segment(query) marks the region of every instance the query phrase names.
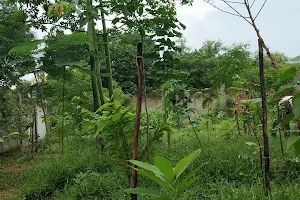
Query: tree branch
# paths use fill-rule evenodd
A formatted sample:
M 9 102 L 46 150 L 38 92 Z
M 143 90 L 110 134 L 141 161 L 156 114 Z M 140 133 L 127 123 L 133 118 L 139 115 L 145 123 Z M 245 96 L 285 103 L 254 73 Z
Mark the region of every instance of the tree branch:
M 252 4 L 251 4 L 250 8 L 252 8 L 255 3 L 256 0 L 253 0 Z
M 204 1 L 209 4 L 215 8 L 225 13 L 235 16 L 245 18 L 249 18 L 247 17 L 233 13 L 232 13 L 228 11 L 226 11 L 216 6 L 212 3 L 207 0 Z
M 222 1 L 227 5 L 233 10 L 241 17 L 250 24 L 252 25 L 250 21 L 246 19 L 248 18 L 246 17 L 241 14 L 232 6 L 226 1 L 224 0 L 220 0 Z M 244 1 L 245 3 L 243 4 L 246 4 L 246 1 Z
M 267 1 L 268 0 L 265 0 L 262 6 L 257 14 L 254 19 L 255 21 L 256 19 L 260 13 L 261 11 L 264 7 Z
M 256 25 L 255 23 L 255 19 L 253 17 L 251 12 L 251 8 L 246 4 L 246 0 L 244 0 L 249 16 L 252 22 L 252 25 L 253 27 L 256 32 L 257 36 L 260 40 L 264 49 L 266 50 L 267 54 L 270 59 L 272 63 L 275 68 L 278 68 L 278 65 L 275 58 L 274 58 L 269 49 L 266 45 L 263 39 L 260 34 L 259 30 Z

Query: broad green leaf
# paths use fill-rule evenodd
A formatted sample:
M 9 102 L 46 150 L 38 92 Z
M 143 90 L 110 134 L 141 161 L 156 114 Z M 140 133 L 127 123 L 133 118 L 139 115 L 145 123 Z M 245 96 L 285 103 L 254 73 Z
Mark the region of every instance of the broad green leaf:
M 111 118 L 114 122 L 115 121 L 119 120 L 123 114 L 122 112 L 119 112 L 114 114 L 111 116 Z
M 112 120 L 107 119 L 105 120 L 101 120 L 97 126 L 96 133 L 96 135 L 100 133 L 111 121 Z
M 174 169 L 174 173 L 176 177 L 177 180 L 178 178 L 183 172 L 191 163 L 199 154 L 201 150 L 198 150 L 196 151 L 188 156 L 187 156 L 181 160 L 177 163 Z
M 133 164 L 146 170 L 148 170 L 154 173 L 155 174 L 160 174 L 162 175 L 161 171 L 155 166 L 150 164 L 135 160 L 129 160 L 129 162 L 131 162 Z
M 289 93 L 294 90 L 295 86 L 294 84 L 287 84 L 282 86 L 278 89 L 278 90 L 272 97 L 269 101 L 271 101 L 271 102 L 275 100 L 282 95 Z
M 165 176 L 170 181 L 168 182 L 173 183 L 174 179 L 173 167 L 171 162 L 168 160 L 162 157 L 158 156 L 157 155 L 154 159 L 155 164 L 158 168 Z
M 292 106 L 293 104 L 292 109 L 292 110 L 296 118 L 299 118 L 300 116 L 300 93 L 297 93 L 297 94 L 293 96 L 292 101 Z
M 88 129 L 91 127 L 96 125 L 96 121 L 94 120 L 93 120 L 83 123 L 83 128 L 81 132 L 82 134 Z
M 181 180 L 180 184 L 184 184 L 188 182 L 201 168 L 202 167 L 197 167 L 191 171 L 185 178 Z
M 246 142 L 247 145 L 257 147 L 258 145 L 258 144 L 251 142 Z
M 4 139 L 1 138 L 0 141 L 0 143 L 4 143 L 5 142 Z
M 197 177 L 195 177 L 191 179 L 187 182 L 185 184 L 181 184 L 177 191 L 177 198 L 179 198 L 184 191 L 197 180 Z
M 130 189 L 125 189 L 125 192 L 132 194 L 136 194 L 145 195 L 149 196 L 156 197 L 162 196 L 159 192 L 151 189 L 143 188 L 128 188 Z
M 17 132 L 13 132 L 8 135 L 19 135 L 21 133 Z
M 291 78 L 296 74 L 297 70 L 295 67 L 292 67 L 288 69 L 281 75 L 280 76 L 280 83 L 286 82 L 285 81 L 290 79 Z
M 294 146 L 295 151 L 296 155 L 299 155 L 300 153 L 300 141 L 299 141 L 295 143 Z
M 121 102 L 117 100 L 115 100 L 114 103 L 115 108 L 117 108 L 121 107 Z
M 140 170 L 138 170 L 138 172 L 139 174 L 148 178 L 155 182 L 161 186 L 165 189 L 168 190 L 172 190 L 172 188 L 168 182 L 166 182 L 168 181 L 161 178 L 158 178 L 158 177 L 147 172 Z
M 121 18 L 115 18 L 112 20 L 112 24 L 115 24 L 119 22 Z
M 101 112 L 102 110 L 106 108 L 111 106 L 112 104 L 113 106 L 113 102 L 109 103 L 106 103 L 100 106 L 95 113 Z
M 293 112 L 289 113 L 281 122 L 281 123 L 278 124 L 276 128 L 278 128 L 289 123 L 289 122 L 295 118 L 295 117 L 293 113 Z
M 190 179 L 203 167 L 209 163 L 207 162 L 203 164 L 199 167 L 197 167 L 190 172 L 189 173 L 183 180 L 182 178 L 181 184 L 185 184 L 185 183 L 189 182 Z
M 138 7 L 138 12 L 139 16 L 143 16 L 142 15 L 144 11 L 144 8 L 142 4 L 141 6 Z
M 300 142 L 300 137 L 298 133 L 293 133 L 288 137 L 287 144 L 287 148 L 288 150 L 291 146 L 295 145 L 299 140 Z

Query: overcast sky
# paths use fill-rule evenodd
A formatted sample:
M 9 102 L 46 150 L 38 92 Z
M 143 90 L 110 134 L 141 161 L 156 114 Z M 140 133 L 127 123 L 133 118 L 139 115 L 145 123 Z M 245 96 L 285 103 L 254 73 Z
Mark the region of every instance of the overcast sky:
M 177 6 L 178 19 L 188 27 L 183 32 L 184 36 L 187 40 L 187 45 L 194 49 L 199 49 L 205 40 L 221 40 L 226 46 L 231 45 L 234 43 L 247 43 L 251 45 L 251 51 L 257 51 L 257 38 L 252 26 L 251 26 L 241 18 L 224 13 L 216 9 L 202 0 L 195 0 L 192 6 Z M 257 25 L 265 42 L 272 52 L 277 51 L 284 53 L 290 57 L 294 57 L 300 54 L 300 28 L 299 24 L 300 18 L 300 0 L 268 0 L 264 8 L 257 19 Z M 253 7 L 254 16 L 265 0 L 256 0 L 256 4 Z M 235 8 L 242 13 L 246 15 L 247 14 L 244 5 L 239 5 L 235 4 Z M 219 3 L 218 6 L 227 11 L 231 11 L 230 8 L 226 7 L 223 3 Z M 40 38 L 44 35 L 39 30 L 36 35 Z M 236 1 L 243 2 L 243 0 L 234 0 Z M 215 2 L 220 2 L 220 0 L 215 0 Z M 251 2 L 254 0 L 248 0 Z
M 233 43 L 247 43 L 251 44 L 251 50 L 255 51 L 257 48 L 257 37 L 252 27 L 245 21 L 241 18 L 226 14 L 214 8 L 201 0 L 195 0 L 193 6 L 178 7 L 178 17 L 180 21 L 184 23 L 187 27 L 184 32 L 184 36 L 187 40 L 188 46 L 194 48 L 200 48 L 203 42 L 208 39 L 211 40 L 221 40 L 226 45 L 230 45 Z M 299 24 L 300 18 L 300 0 L 268 0 L 264 8 L 261 12 L 257 19 L 257 25 L 265 42 L 271 51 L 278 51 L 286 54 L 290 57 L 294 57 L 300 54 L 300 28 Z M 264 0 L 256 0 L 256 8 L 252 7 L 256 13 L 261 5 L 263 4 Z M 238 10 L 246 14 L 246 10 L 244 6 L 234 5 Z M 218 4 L 225 10 L 230 11 L 224 4 Z

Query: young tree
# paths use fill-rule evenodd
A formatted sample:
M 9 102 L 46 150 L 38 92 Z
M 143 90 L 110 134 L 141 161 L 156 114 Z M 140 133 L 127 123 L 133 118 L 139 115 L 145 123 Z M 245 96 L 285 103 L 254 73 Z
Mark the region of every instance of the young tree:
M 257 36 L 257 37 L 261 42 L 264 49 L 266 50 L 267 54 L 271 61 L 274 67 L 277 69 L 278 65 L 274 57 L 265 43 L 256 24 L 256 20 L 259 15 L 267 2 L 267 0 L 264 0 L 264 1 L 260 8 L 258 12 L 254 15 L 252 11 L 253 6 L 257 3 L 256 0 L 241 0 L 235 1 L 219 0 L 222 2 L 226 5 L 231 9 L 231 11 L 227 11 L 217 6 L 214 0 L 203 0 L 208 3 L 217 9 L 228 14 L 243 18 L 244 20 L 252 26 Z M 244 15 L 240 14 L 243 12 L 237 10 L 234 6 L 235 4 L 244 5 L 247 11 L 248 15 Z

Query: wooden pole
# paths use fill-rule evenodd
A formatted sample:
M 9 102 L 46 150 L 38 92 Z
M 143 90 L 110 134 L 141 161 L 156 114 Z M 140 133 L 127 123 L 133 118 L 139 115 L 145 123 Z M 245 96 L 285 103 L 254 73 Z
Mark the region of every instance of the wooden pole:
M 271 188 L 270 187 L 270 167 L 269 148 L 268 134 L 267 117 L 267 113 L 266 94 L 265 85 L 264 74 L 263 55 L 263 41 L 259 39 L 258 41 L 259 47 L 259 61 L 260 81 L 261 94 L 262 102 L 262 125 L 264 144 L 264 152 L 265 172 L 265 189 L 266 195 L 270 195 Z
M 64 144 L 64 120 L 65 104 L 65 76 L 66 66 L 64 66 L 63 77 L 63 86 L 62 90 L 63 88 L 62 95 L 62 109 L 61 113 L 62 111 L 61 115 L 62 119 L 61 124 L 62 122 L 61 126 L 62 124 L 61 133 L 61 150 L 63 154 Z
M 142 44 L 142 42 L 139 42 L 137 46 L 137 74 L 138 78 L 137 82 L 138 82 L 137 92 L 136 111 L 136 115 L 134 131 L 134 135 L 133 152 L 133 160 L 137 160 L 138 158 L 138 142 L 140 127 L 140 123 L 141 107 L 143 91 L 143 71 L 142 67 L 143 63 Z M 132 171 L 133 187 L 134 188 L 136 188 L 138 183 L 138 179 L 136 167 L 135 165 Z M 135 194 L 131 194 L 131 199 L 133 200 L 137 200 L 137 195 Z

